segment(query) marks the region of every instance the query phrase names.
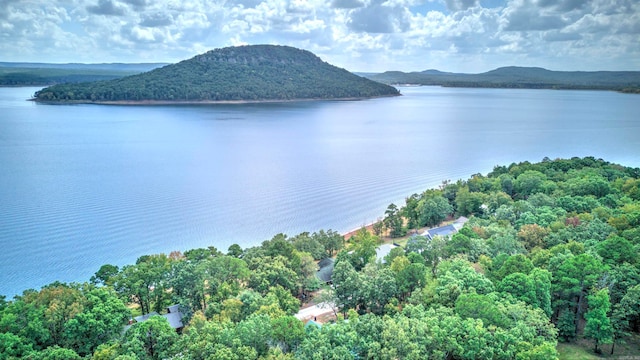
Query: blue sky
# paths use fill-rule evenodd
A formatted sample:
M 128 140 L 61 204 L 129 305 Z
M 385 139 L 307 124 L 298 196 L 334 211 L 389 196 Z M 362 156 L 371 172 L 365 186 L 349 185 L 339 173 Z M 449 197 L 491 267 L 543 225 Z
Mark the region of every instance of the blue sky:
M 382 71 L 389 70 L 418 71 L 432 68 L 460 72 L 480 72 L 503 66 L 538 66 L 556 70 L 640 70 L 640 0 L 626 0 L 201 0 L 189 1 L 167 0 L 0 0 L 0 61 L 103 63 L 108 62 L 176 62 L 215 48 L 246 44 L 270 44 L 289 45 L 312 51 L 326 61 L 352 71 Z

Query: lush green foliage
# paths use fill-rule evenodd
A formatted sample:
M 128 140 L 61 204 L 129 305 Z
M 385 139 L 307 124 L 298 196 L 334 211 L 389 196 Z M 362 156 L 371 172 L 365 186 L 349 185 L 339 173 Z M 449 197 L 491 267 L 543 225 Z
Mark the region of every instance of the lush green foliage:
M 234 100 L 256 101 L 267 100 L 362 98 L 380 96 L 390 96 L 399 94 L 395 88 L 363 78 L 323 62 L 310 52 L 284 46 L 262 45 L 232 47 L 213 50 L 190 59 L 141 74 L 109 81 L 75 84 L 62 84 L 46 88 L 36 93 L 37 101 L 69 101 L 92 102 L 119 101 L 184 101 L 188 102 Z
M 469 222 L 452 237 L 413 238 L 405 248 L 395 248 L 381 261 L 375 260 L 380 238 L 361 228 L 346 244 L 334 231 L 300 234 L 291 238 L 281 233 L 255 247 L 244 250 L 233 244 L 225 255 L 214 247 L 142 257 L 134 264 L 121 267 L 103 265 L 91 280 L 92 284 L 72 285 L 54 283 L 38 291 L 30 290 L 10 301 L 0 301 L 0 359 L 26 358 L 163 359 L 295 359 L 555 359 L 557 341 L 567 342 L 577 338 L 591 339 L 597 352 L 606 344 L 613 346 L 640 329 L 640 269 L 637 255 L 640 249 L 640 169 L 626 168 L 589 157 L 496 167 L 488 176 L 477 174 L 467 181 L 444 182 L 440 188 L 409 196 L 404 207 L 390 206 L 387 211 L 388 224 L 403 232 L 411 221 L 416 227 L 434 223 L 443 214 L 473 214 Z M 315 277 L 316 261 L 337 252 L 331 287 L 321 298 L 333 302 L 339 319 L 320 328 L 305 325 L 295 317 L 302 298 L 320 285 Z M 122 330 L 131 313 L 124 303 L 132 305 L 133 313 L 161 311 L 169 305 L 179 303 L 186 328 L 178 335 L 161 316 Z

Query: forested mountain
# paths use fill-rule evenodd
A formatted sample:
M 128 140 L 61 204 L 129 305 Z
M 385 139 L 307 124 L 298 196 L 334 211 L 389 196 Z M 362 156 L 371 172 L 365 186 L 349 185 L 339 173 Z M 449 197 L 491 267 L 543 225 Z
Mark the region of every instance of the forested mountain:
M 85 82 L 115 79 L 151 70 L 158 67 L 166 65 L 161 63 L 151 63 L 129 64 L 114 63 L 94 64 L 77 64 L 25 63 L 0 62 L 0 86 L 23 86 L 50 85 L 64 83 L 72 83 Z
M 392 71 L 366 76 L 374 80 L 389 84 L 435 85 L 457 87 L 483 87 L 516 88 L 597 89 L 628 91 L 640 88 L 640 71 L 606 71 L 586 72 L 574 71 L 570 72 L 562 71 L 552 71 L 541 68 L 531 67 L 517 67 L 513 66 L 500 68 L 483 73 L 477 74 L 448 73 L 435 70 L 428 70 L 421 72 L 406 73 L 398 71 Z
M 165 102 L 240 101 L 284 100 L 303 99 L 330 99 L 363 98 L 400 95 L 395 88 L 360 77 L 340 68 L 327 64 L 310 52 L 286 46 L 260 45 L 232 47 L 213 50 L 182 62 L 153 70 L 149 72 L 109 81 L 78 84 L 63 84 L 46 88 L 36 93 L 36 101 L 115 102 L 113 101 L 142 102 L 156 101 Z
M 233 244 L 225 254 L 213 247 L 140 257 L 135 263 L 121 267 L 104 264 L 86 284 L 53 283 L 39 290 L 29 290 L 7 302 L 0 297 L 0 359 L 238 359 L 557 359 L 556 342 L 590 341 L 594 349 L 622 355 L 637 354 L 640 326 L 640 171 L 589 157 L 496 166 L 488 175 L 475 174 L 467 180 L 445 181 L 440 187 L 407 197 L 404 206 L 390 205 L 374 234 L 363 228 L 345 243 L 343 236 L 333 231 L 300 234 L 291 238 L 281 233 L 259 246 L 245 249 Z M 319 287 L 315 261 L 336 256 L 331 285 L 323 290 L 318 301 L 330 301 L 337 316 L 321 327 L 304 323 L 293 316 L 300 307 L 300 300 Z M 401 236 L 409 230 L 431 225 L 460 214 L 470 220 L 453 236 L 411 237 L 404 246 L 395 248 L 381 262 L 375 259 L 381 235 Z M 164 317 L 154 316 L 125 329 L 127 318 L 154 311 L 162 313 L 170 304 L 179 304 L 185 328 L 177 334 Z

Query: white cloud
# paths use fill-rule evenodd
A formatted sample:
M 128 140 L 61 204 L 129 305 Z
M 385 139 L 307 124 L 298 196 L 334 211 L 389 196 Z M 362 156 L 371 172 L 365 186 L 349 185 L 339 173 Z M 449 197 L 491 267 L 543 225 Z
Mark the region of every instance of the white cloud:
M 105 62 L 178 61 L 214 48 L 240 44 L 271 43 L 301 47 L 314 52 L 326 61 L 354 71 L 417 70 L 436 68 L 448 71 L 478 72 L 505 65 L 540 66 L 559 70 L 636 69 L 640 68 L 640 2 L 633 0 L 505 0 L 501 5 L 483 8 L 480 0 L 194 0 L 190 1 L 162 0 L 2 0 L 0 4 L 0 61 Z

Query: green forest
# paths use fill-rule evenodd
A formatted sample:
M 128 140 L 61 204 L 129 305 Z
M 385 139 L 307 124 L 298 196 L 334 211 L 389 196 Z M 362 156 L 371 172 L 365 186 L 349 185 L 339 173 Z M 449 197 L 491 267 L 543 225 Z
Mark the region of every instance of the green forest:
M 523 67 L 512 66 L 498 68 L 487 72 L 475 74 L 441 72 L 436 70 L 406 73 L 399 71 L 389 71 L 377 74 L 367 74 L 367 78 L 387 84 L 399 84 L 434 85 L 448 87 L 485 88 L 517 88 L 540 89 L 571 89 L 594 90 L 613 90 L 628 93 L 638 93 L 640 89 L 640 71 L 555 71 L 534 67 Z
M 326 63 L 310 52 L 286 46 L 262 45 L 231 47 L 213 50 L 176 64 L 166 66 L 144 73 L 113 80 L 73 84 L 60 84 L 40 90 L 35 95 L 36 101 L 53 102 L 91 102 L 98 103 L 123 101 L 132 102 L 158 101 L 165 102 L 240 101 L 365 98 L 381 96 L 394 96 L 400 94 L 395 88 L 355 75 L 345 70 Z
M 488 175 L 476 174 L 466 180 L 444 181 L 439 187 L 408 196 L 400 206 L 392 204 L 371 231 L 364 227 L 348 239 L 332 230 L 290 236 L 279 234 L 257 246 L 243 249 L 236 243 L 224 251 L 212 247 L 141 256 L 135 263 L 120 267 L 106 263 L 86 283 L 52 283 L 39 290 L 28 290 L 10 300 L 0 298 L 0 359 L 401 359 L 558 359 L 558 343 L 588 342 L 591 353 L 617 354 L 625 343 L 638 337 L 640 326 L 640 170 L 589 157 L 516 163 L 495 167 Z M 294 316 L 309 299 L 332 303 L 333 316 L 322 324 L 305 323 Z M 470 219 L 453 236 L 422 237 L 417 230 L 446 224 L 462 215 Z M 177 332 L 162 315 L 128 325 L 132 317 L 153 312 L 161 314 L 178 303 L 184 327 Z M 331 284 L 323 284 L 316 276 L 318 260 L 335 258 Z M 388 237 L 402 245 L 391 250 L 383 261 L 376 260 L 376 248 Z
M 134 74 L 136 72 L 130 72 L 110 70 L 95 70 L 91 69 L 85 70 L 81 69 L 31 68 L 10 68 L 0 67 L 0 86 L 28 86 L 47 85 L 63 83 L 72 83 L 96 81 L 115 79 Z

